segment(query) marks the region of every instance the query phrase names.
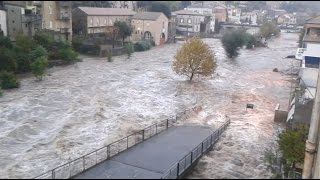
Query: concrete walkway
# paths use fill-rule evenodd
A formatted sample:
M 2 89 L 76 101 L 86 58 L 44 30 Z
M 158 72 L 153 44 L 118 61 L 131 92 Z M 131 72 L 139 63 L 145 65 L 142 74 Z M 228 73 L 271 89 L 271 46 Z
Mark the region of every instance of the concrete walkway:
M 75 176 L 74 179 L 145 179 L 149 178 L 154 179 L 160 179 L 166 171 L 170 169 L 175 164 L 196 147 L 209 136 L 211 135 L 214 129 L 206 127 L 194 126 L 179 126 L 177 127 L 172 127 L 167 130 L 162 132 L 157 135 L 152 137 L 141 143 L 136 145 L 129 149 L 122 152 L 108 160 L 105 161 Z

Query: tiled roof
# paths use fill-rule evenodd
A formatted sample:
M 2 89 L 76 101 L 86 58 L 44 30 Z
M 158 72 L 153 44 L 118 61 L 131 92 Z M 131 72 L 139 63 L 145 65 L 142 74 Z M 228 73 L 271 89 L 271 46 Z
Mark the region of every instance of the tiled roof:
M 89 15 L 121 15 L 134 15 L 135 13 L 135 12 L 129 9 L 115 8 L 105 8 L 89 7 L 77 7 L 85 13 Z
M 161 12 L 140 12 L 136 14 L 131 18 L 136 19 L 147 20 L 151 20 L 156 21 L 159 17 L 159 16 L 164 13 Z

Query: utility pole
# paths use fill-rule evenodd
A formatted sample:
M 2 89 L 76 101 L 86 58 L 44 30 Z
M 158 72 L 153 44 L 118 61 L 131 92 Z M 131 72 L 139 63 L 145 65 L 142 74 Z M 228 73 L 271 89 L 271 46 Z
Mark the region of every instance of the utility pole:
M 318 70 L 318 75 L 316 92 L 312 111 L 310 126 L 309 131 L 308 138 L 306 142 L 305 154 L 303 171 L 302 178 L 305 179 L 311 179 L 313 175 L 317 175 L 313 177 L 318 177 L 319 179 L 319 168 L 316 167 L 320 165 L 320 161 L 319 163 L 320 158 L 318 153 L 316 153 L 316 150 L 317 142 L 319 147 L 318 138 L 317 140 L 319 130 L 320 112 L 320 64 Z M 315 163 L 316 165 L 313 173 L 313 166 Z M 315 158 L 316 162 L 314 163 Z

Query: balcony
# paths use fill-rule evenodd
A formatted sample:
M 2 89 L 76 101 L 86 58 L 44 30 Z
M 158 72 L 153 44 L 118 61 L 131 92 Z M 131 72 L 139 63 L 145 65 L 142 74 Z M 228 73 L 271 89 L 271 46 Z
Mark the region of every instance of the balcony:
M 303 39 L 304 42 L 316 42 L 320 43 L 320 35 L 306 35 Z
M 70 20 L 70 14 L 68 13 L 60 13 L 60 20 Z

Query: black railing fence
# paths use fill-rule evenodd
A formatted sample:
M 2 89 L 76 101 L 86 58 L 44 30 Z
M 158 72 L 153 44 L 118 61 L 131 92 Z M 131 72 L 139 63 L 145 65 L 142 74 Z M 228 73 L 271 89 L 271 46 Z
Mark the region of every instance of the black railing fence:
M 156 123 L 125 137 L 105 146 L 102 147 L 89 153 L 62 165 L 57 167 L 38 176 L 32 179 L 67 179 L 72 177 L 106 160 L 127 149 L 155 135 L 167 129 L 175 124 L 181 117 L 191 111 L 195 108 L 191 108 L 184 111 L 178 114 L 174 117 L 167 119 L 159 123 Z
M 178 178 L 197 160 L 215 143 L 216 143 L 219 137 L 225 130 L 230 123 L 230 120 L 228 120 L 222 125 L 208 137 L 189 153 L 185 156 L 178 162 L 173 165 L 169 170 L 165 172 L 161 179 L 176 179 Z

